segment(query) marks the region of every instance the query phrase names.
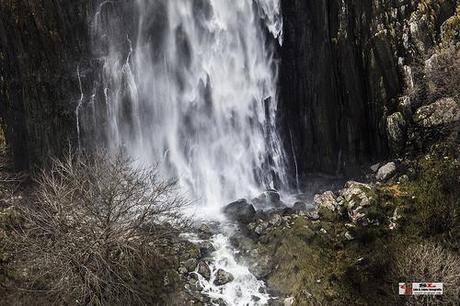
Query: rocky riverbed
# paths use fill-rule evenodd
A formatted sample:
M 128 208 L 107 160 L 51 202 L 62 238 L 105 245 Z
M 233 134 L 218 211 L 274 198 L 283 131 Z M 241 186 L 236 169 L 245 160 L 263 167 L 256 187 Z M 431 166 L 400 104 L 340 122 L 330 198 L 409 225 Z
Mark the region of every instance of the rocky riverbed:
M 441 256 L 458 260 L 460 225 L 457 212 L 459 205 L 460 152 L 458 139 L 459 106 L 442 98 L 431 104 L 417 108 L 410 113 L 412 117 L 406 117 L 403 131 L 392 132 L 395 120 L 388 120 L 389 138 L 404 133 L 404 154 L 397 154 L 394 159 L 374 163 L 363 170 L 361 175 L 330 190 L 324 190 L 324 186 L 317 186 L 318 194 L 302 194 L 291 198 L 289 203 L 284 203 L 276 190 L 268 190 L 254 199 L 241 199 L 226 206 L 222 211 L 236 227 L 228 236 L 236 260 L 246 267 L 259 280 L 263 281 L 271 298 L 266 301 L 271 305 L 342 305 L 346 303 L 354 305 L 366 305 L 378 303 L 396 305 L 407 301 L 398 297 L 395 290 L 398 281 L 421 277 L 429 278 L 435 272 L 411 271 L 404 268 L 411 264 L 400 257 L 412 251 L 415 256 Z M 438 280 L 450 284 L 451 290 L 437 302 L 450 302 L 459 299 L 456 287 L 460 285 L 460 278 L 438 272 Z M 216 285 L 232 281 L 232 277 L 226 271 L 214 270 Z M 212 226 L 202 225 L 197 232 L 202 237 L 213 236 Z M 202 277 L 210 279 L 209 268 L 198 266 L 197 271 Z M 443 268 L 435 263 L 434 270 Z M 408 300 L 416 304 L 421 300 Z

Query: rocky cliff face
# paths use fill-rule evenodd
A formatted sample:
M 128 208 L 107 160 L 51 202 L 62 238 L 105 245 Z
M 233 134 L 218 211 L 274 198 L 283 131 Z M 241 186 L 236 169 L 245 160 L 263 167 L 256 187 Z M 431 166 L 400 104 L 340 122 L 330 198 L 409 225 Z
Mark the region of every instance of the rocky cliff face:
M 279 52 L 282 60 L 280 80 L 281 90 L 279 120 L 283 132 L 284 144 L 291 161 L 293 176 L 317 171 L 331 173 L 346 172 L 363 163 L 386 155 L 390 152 L 386 131 L 387 117 L 398 110 L 398 98 L 410 82 L 410 68 L 406 65 L 427 52 L 438 40 L 447 41 L 458 36 L 458 21 L 453 14 L 456 4 L 455 0 L 421 0 L 325 1 L 282 0 L 285 29 L 284 45 Z M 0 0 L 0 113 L 7 138 L 18 168 L 29 168 L 34 164 L 44 162 L 49 156 L 58 155 L 69 146 L 78 147 L 75 112 L 83 90 L 85 101 L 89 100 L 95 78 L 92 68 L 97 65 L 97 54 L 90 54 L 90 25 L 97 8 L 94 1 L 21 1 Z M 122 1 L 106 9 L 122 8 L 120 21 L 129 18 L 130 1 Z M 394 115 L 390 122 L 401 123 L 399 115 Z M 98 131 L 86 131 L 95 135 Z
M 440 37 L 440 28 L 444 21 L 454 13 L 456 1 L 385 1 L 381 0 L 365 1 L 318 1 L 284 0 L 282 4 L 285 26 L 285 39 L 281 54 L 281 101 L 279 117 L 283 130 L 284 140 L 290 156 L 296 158 L 298 167 L 290 172 L 299 174 L 317 171 L 331 173 L 348 172 L 356 166 L 374 159 L 385 156 L 389 153 L 385 118 L 397 108 L 396 98 L 402 94 L 409 68 L 405 65 L 424 55 Z
M 75 117 L 74 110 L 81 96 L 78 72 L 83 85 L 87 78 L 89 46 L 88 16 L 92 10 L 91 1 L 20 1 L 0 0 L 0 109 L 1 123 L 6 131 L 7 139 L 17 168 L 26 169 L 31 168 L 33 164 L 43 162 L 50 156 L 58 155 L 70 145 L 76 143 Z

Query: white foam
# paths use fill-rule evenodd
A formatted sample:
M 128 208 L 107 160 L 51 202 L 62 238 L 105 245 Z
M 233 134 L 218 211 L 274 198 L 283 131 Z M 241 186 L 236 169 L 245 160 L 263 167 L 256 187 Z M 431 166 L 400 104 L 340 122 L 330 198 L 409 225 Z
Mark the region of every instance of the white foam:
M 203 287 L 203 293 L 207 295 L 212 299 L 221 299 L 229 305 L 266 305 L 270 297 L 265 291 L 265 286 L 264 282 L 259 280 L 249 271 L 247 267 L 239 263 L 235 259 L 235 251 L 231 246 L 228 237 L 222 234 L 218 234 L 212 238 L 211 242 L 216 250 L 212 255 L 213 261 L 210 265 L 211 273 L 210 282 L 197 273 L 200 285 Z M 232 274 L 234 278 L 231 282 L 222 286 L 217 286 L 213 283 L 216 278 L 216 272 L 221 269 Z

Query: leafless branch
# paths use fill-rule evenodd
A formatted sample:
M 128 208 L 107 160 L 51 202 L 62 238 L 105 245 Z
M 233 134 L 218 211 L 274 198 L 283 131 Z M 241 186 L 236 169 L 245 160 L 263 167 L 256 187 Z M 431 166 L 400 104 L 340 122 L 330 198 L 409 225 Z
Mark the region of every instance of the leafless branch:
M 25 221 L 23 226 L 15 230 L 10 242 L 17 252 L 16 257 L 31 280 L 29 287 L 41 290 L 46 287 L 50 295 L 56 296 L 58 300 L 72 303 L 98 305 L 117 304 L 128 299 L 132 301 L 140 302 L 139 295 L 133 284 L 135 278 L 134 271 L 139 271 L 152 256 L 157 254 L 156 248 L 188 224 L 182 213 L 184 206 L 188 204 L 180 194 L 175 181 L 167 181 L 160 179 L 155 168 L 143 169 L 134 167 L 131 160 L 122 155 L 112 157 L 104 152 L 89 156 L 69 156 L 63 160 L 56 160 L 51 170 L 43 172 L 37 180 L 36 200 L 19 206 L 20 215 Z

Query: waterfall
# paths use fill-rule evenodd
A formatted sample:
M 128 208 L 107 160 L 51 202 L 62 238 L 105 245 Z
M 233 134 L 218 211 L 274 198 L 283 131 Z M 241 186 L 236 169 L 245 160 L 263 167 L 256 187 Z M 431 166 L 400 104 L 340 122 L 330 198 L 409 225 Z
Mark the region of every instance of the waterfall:
M 279 188 L 285 181 L 284 156 L 275 127 L 275 116 L 277 105 L 277 80 L 278 66 L 274 56 L 274 45 L 282 42 L 282 23 L 279 0 L 139 0 L 135 1 L 101 1 L 93 22 L 94 52 L 100 63 L 100 79 L 94 91 L 104 103 L 98 109 L 97 118 L 105 117 L 102 126 L 110 150 L 124 150 L 137 161 L 147 164 L 158 163 L 162 174 L 167 177 L 177 177 L 184 188 L 210 214 L 214 214 L 225 204 L 240 197 L 253 197 L 266 188 Z M 88 124 L 102 125 L 93 119 Z M 96 125 L 87 130 L 101 130 Z M 95 110 L 88 106 L 88 113 Z

